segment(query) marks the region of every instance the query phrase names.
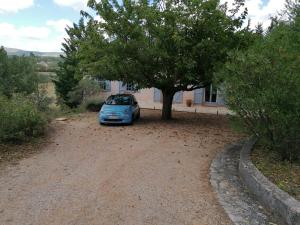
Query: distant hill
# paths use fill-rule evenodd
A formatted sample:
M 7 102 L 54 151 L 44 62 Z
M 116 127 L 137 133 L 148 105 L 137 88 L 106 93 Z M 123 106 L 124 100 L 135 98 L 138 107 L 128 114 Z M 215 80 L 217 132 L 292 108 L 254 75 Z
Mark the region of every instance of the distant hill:
M 36 56 L 43 57 L 58 57 L 63 53 L 57 52 L 45 52 L 31 51 L 27 51 L 19 49 L 11 48 L 6 48 L 5 46 L 5 50 L 6 50 L 8 55 L 27 56 L 29 56 L 31 52 L 32 53 Z

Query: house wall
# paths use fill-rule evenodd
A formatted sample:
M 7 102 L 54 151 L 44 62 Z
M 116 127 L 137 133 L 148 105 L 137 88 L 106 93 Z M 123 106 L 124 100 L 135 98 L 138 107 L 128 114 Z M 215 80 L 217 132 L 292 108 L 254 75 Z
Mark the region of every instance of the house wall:
M 204 103 L 204 91 L 203 89 L 202 103 L 198 104 L 194 104 L 194 99 L 195 95 L 194 91 L 184 92 L 182 94 L 182 103 L 173 103 L 173 110 L 178 111 L 196 112 L 200 113 L 221 114 L 230 114 L 230 112 L 223 103 L 224 102 L 221 98 L 222 95 L 220 95 L 220 99 L 217 100 L 218 103 Z M 99 94 L 104 98 L 106 98 L 112 94 L 127 93 L 134 94 L 141 108 L 152 109 L 162 109 L 162 93 L 160 96 L 161 102 L 154 102 L 154 96 L 155 88 L 146 89 L 142 89 L 138 91 L 134 92 L 124 90 L 124 87 L 122 90 L 122 83 L 115 81 L 111 81 L 111 87 L 109 91 L 103 91 Z M 187 100 L 192 100 L 192 106 L 188 107 L 186 103 Z

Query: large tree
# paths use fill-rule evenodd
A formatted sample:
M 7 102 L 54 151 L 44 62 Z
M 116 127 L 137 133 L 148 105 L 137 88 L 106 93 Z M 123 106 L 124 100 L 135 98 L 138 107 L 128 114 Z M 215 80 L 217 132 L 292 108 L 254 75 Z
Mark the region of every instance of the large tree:
M 247 13 L 245 9 L 241 14 L 240 9 L 244 5 L 244 0 L 236 0 L 233 9 L 228 10 L 227 4 L 221 5 L 219 0 L 191 0 L 187 1 L 181 0 L 124 0 L 120 3 L 116 0 L 103 0 L 99 2 L 95 0 L 90 0 L 87 5 L 96 12 L 98 20 L 86 13 L 83 14 L 89 19 L 88 25 L 89 29 L 94 29 L 93 35 L 88 35 L 81 44 L 80 54 L 82 65 L 89 70 L 90 74 L 101 75 L 104 79 L 117 80 L 135 84 L 140 88 L 157 88 L 161 90 L 163 95 L 163 102 L 162 119 L 171 119 L 173 95 L 179 91 L 191 91 L 195 89 L 205 87 L 212 82 L 215 67 L 225 62 L 229 51 L 233 49 L 245 47 L 244 36 L 248 29 L 241 29 L 243 22 Z

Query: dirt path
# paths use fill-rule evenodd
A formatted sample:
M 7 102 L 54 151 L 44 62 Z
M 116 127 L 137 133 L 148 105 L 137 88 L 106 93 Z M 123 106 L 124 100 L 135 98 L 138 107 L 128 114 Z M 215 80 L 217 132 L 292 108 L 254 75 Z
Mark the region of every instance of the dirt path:
M 177 225 L 227 225 L 231 223 L 218 203 L 209 181 L 209 166 L 216 153 L 226 144 L 237 139 L 237 136 L 231 133 L 222 117 L 195 114 L 179 113 L 175 114 L 176 119 L 171 122 L 161 122 L 157 111 L 142 111 L 143 118 L 133 126 L 99 126 L 95 114 L 84 115 L 78 119 L 65 122 L 58 122 L 54 123 L 55 131 L 51 137 L 51 143 L 44 147 L 42 152 L 22 160 L 16 165 L 11 165 L 0 172 L 0 224 L 7 225 L 55 225 Z

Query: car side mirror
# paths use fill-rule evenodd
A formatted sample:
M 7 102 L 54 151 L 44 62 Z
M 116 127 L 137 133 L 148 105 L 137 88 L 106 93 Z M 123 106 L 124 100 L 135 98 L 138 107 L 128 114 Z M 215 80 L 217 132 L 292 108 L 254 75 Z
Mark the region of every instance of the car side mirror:
M 138 102 L 134 101 L 134 105 L 138 105 Z

